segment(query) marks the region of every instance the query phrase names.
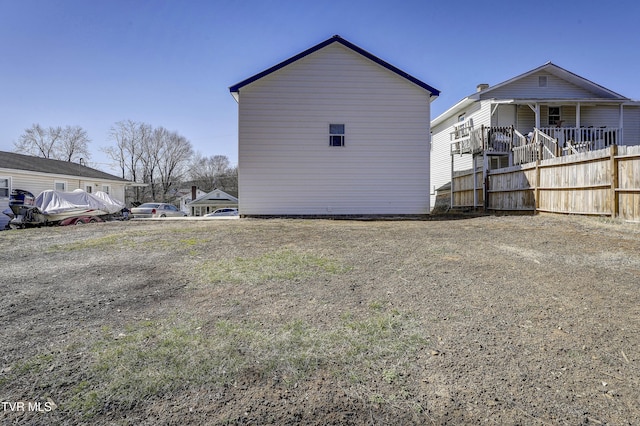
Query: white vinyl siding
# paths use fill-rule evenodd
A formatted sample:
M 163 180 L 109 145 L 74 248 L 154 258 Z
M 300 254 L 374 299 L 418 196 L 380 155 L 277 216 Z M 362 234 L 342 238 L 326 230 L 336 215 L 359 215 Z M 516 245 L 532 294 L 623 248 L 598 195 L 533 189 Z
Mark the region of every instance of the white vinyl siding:
M 481 97 L 500 99 L 518 98 L 523 99 L 571 99 L 594 98 L 599 96 L 583 88 L 573 84 L 565 80 L 548 73 L 542 71 L 515 81 L 490 91 Z M 547 87 L 540 87 L 538 77 L 540 76 L 547 76 Z
M 620 112 L 620 107 L 617 105 L 605 105 L 607 106 L 585 107 L 581 107 L 581 126 L 586 127 L 590 126 L 599 127 L 605 126 L 608 127 L 619 127 Z
M 46 190 L 51 190 L 55 188 L 55 182 L 63 181 L 67 183 L 66 191 L 72 191 L 79 188 L 85 190 L 86 186 L 101 182 L 101 179 L 86 179 L 64 175 L 57 175 L 13 169 L 7 169 L 1 168 L 0 175 L 5 176 L 10 176 L 12 189 L 20 189 L 28 191 L 32 193 L 36 196 Z M 110 196 L 123 202 L 125 198 L 124 189 L 124 183 L 114 182 L 105 183 L 111 187 Z
M 239 205 L 241 215 L 258 215 L 425 214 L 429 212 L 429 93 L 379 65 L 338 44 L 332 44 L 240 89 L 239 104 Z M 338 149 L 328 146 L 328 124 L 344 124 L 347 132 L 345 146 Z
M 517 105 L 517 128 L 521 133 L 525 135 L 534 130 L 535 124 L 535 114 L 533 110 L 527 105 Z
M 625 106 L 623 111 L 623 123 L 624 127 L 623 142 L 626 145 L 640 145 L 640 107 L 632 106 Z
M 9 196 L 12 190 L 11 185 L 11 180 L 10 176 L 2 176 L 0 173 L 0 231 L 3 230 L 9 221 L 9 216 L 2 213 L 9 205 Z
M 458 117 L 464 113 L 466 120 L 471 120 L 473 124 L 473 129 L 478 129 L 483 125 L 488 126 L 490 123 L 490 103 L 486 101 L 475 103 L 467 108 L 464 112 L 458 112 L 432 129 L 432 147 L 431 174 L 431 188 L 430 205 L 433 209 L 436 194 L 434 190 L 451 181 L 451 175 L 452 159 L 454 171 L 472 169 L 472 156 L 467 154 L 451 156 L 450 151 L 451 140 L 450 135 L 453 130 L 453 126 L 458 123 Z

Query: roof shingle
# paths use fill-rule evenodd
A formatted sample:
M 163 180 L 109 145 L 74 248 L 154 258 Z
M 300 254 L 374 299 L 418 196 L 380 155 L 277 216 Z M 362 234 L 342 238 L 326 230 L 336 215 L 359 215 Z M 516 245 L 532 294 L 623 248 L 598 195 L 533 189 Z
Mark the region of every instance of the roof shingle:
M 32 156 L 8 152 L 0 151 L 0 168 L 21 170 L 44 173 L 100 179 L 115 181 L 128 182 L 127 180 L 105 172 L 75 163 Z

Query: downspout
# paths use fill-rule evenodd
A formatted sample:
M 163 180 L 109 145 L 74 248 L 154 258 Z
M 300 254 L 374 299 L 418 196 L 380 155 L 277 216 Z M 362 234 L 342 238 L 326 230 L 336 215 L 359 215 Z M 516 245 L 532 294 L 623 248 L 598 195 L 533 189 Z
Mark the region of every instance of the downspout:
M 624 132 L 623 128 L 624 122 L 623 118 L 624 108 L 623 110 L 624 105 L 620 104 L 619 126 L 619 142 L 617 142 L 617 145 L 624 145 L 624 135 L 623 137 Z

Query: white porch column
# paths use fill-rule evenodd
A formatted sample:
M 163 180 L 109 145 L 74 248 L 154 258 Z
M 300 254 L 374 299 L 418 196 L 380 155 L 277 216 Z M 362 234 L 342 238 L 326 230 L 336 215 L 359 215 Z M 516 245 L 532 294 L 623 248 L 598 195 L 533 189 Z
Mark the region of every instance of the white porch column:
M 580 124 L 581 118 L 580 119 L 581 105 L 579 101 L 576 106 L 576 125 L 575 127 L 579 129 L 580 128 Z
M 527 104 L 532 111 L 534 112 L 535 118 L 535 128 L 540 128 L 540 105 L 537 103 L 534 104 L 536 105 Z

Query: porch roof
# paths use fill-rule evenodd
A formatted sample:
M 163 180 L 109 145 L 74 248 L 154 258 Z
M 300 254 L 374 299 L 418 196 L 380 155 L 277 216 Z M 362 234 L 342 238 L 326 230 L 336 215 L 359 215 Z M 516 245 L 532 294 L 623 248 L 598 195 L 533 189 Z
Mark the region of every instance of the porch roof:
M 583 106 L 608 104 L 621 105 L 640 105 L 640 102 L 636 102 L 625 99 L 614 99 L 592 98 L 533 98 L 529 99 L 525 98 L 520 99 L 516 98 L 511 99 L 488 99 L 494 104 L 537 104 L 535 103 L 546 105 L 563 105 L 580 104 Z
M 447 119 L 465 109 L 474 103 L 483 100 L 488 100 L 494 103 L 529 104 L 534 104 L 536 103 L 550 105 L 575 104 L 580 103 L 584 105 L 591 104 L 613 104 L 635 106 L 640 106 L 640 101 L 636 101 L 621 95 L 576 74 L 556 65 L 551 62 L 548 62 L 543 65 L 517 76 L 467 96 L 431 121 L 432 128 L 442 123 Z M 545 98 L 527 99 L 505 98 L 491 98 L 490 94 L 494 90 L 509 84 L 543 70 L 578 86 L 586 88 L 596 95 L 600 95 L 603 97 L 591 98 L 577 98 L 563 99 Z

